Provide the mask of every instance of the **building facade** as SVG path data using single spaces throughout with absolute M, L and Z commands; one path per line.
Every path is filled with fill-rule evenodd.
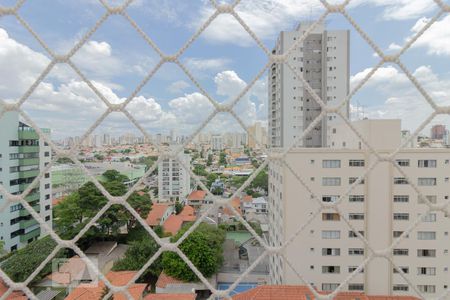
M 33 128 L 19 121 L 19 117 L 17 112 L 6 112 L 0 119 L 0 182 L 7 191 L 12 194 L 19 195 L 24 191 L 40 173 L 51 160 L 51 149 L 39 136 Z M 38 223 L 20 203 L 14 203 L 0 212 L 0 238 L 3 243 L 3 248 L 8 251 L 16 250 L 37 239 L 43 234 Z M 40 215 L 51 227 L 52 223 L 51 175 L 50 172 L 44 174 L 38 185 L 24 198 Z M 41 129 L 46 134 L 50 135 L 50 130 L 46 129 Z M 3 196 L 0 195 L 0 201 L 4 202 Z
M 190 184 L 190 173 L 186 170 L 184 168 L 180 162 L 189 167 L 191 158 L 189 154 L 179 153 L 178 160 L 170 159 L 165 159 L 160 162 L 158 166 L 158 193 L 160 201 L 173 201 L 177 199 L 181 199 L 180 200 L 190 193 L 191 189 Z
M 224 148 L 224 140 L 222 136 L 223 135 L 212 135 L 211 138 L 211 142 L 212 150 L 218 151 L 222 151 Z
M 330 291 L 335 289 L 353 272 L 357 273 L 342 289 L 353 291 L 363 291 L 369 295 L 415 295 L 414 291 L 394 268 L 394 264 L 402 270 L 417 290 L 427 297 L 437 297 L 447 290 L 450 262 L 449 247 L 450 219 L 443 211 L 429 211 L 425 202 L 440 203 L 448 201 L 450 194 L 450 151 L 446 148 L 409 148 L 401 150 L 395 157 L 395 163 L 407 174 L 406 178 L 391 162 L 381 161 L 358 183 L 358 179 L 376 160 L 375 156 L 356 136 L 352 131 L 341 126 L 331 140 L 335 148 L 305 148 L 292 150 L 287 156 L 287 162 L 311 189 L 302 186 L 291 171 L 280 163 L 272 162 L 269 174 L 269 229 L 270 243 L 275 246 L 281 245 L 297 232 L 299 228 L 313 218 L 283 252 L 291 265 L 313 285 L 320 290 Z M 381 155 L 389 155 L 401 145 L 400 120 L 364 120 L 354 123 L 355 127 Z M 281 256 L 272 256 L 271 261 L 271 281 L 277 284 L 302 284 Z M 362 234 L 374 251 L 388 249 L 393 242 L 402 237 L 389 253 L 393 263 L 383 257 L 376 257 L 361 269 L 357 269 L 372 252 L 357 236 L 356 232 Z M 420 218 L 422 222 L 403 239 L 402 234 Z M 334 209 L 325 207 L 319 212 L 321 204 L 326 205 L 339 201 L 339 213 Z M 415 183 L 427 200 L 420 197 L 409 181 Z M 354 182 L 355 186 L 340 200 L 340 195 L 345 195 Z M 351 223 L 352 229 L 344 219 Z
M 446 133 L 446 129 L 445 125 L 433 125 L 431 129 L 431 139 L 435 139 L 440 140 L 444 139 L 444 137 Z
M 336 106 L 344 100 L 349 91 L 349 30 L 328 31 L 323 24 L 319 24 L 288 56 L 288 61 L 298 74 L 302 75 L 317 95 L 326 103 Z M 289 147 L 296 140 L 321 112 L 321 107 L 306 89 L 293 71 L 285 64 L 273 63 L 269 71 L 269 107 L 268 138 L 270 147 Z M 326 147 L 334 124 L 341 122 L 335 114 L 329 114 L 315 126 L 309 135 L 305 136 L 298 146 L 313 147 Z M 296 42 L 312 23 L 306 22 L 299 24 L 295 31 L 282 31 L 279 36 L 275 47 L 271 53 L 279 55 L 286 53 Z M 348 104 L 342 108 L 342 113 L 348 117 L 349 113 Z
M 249 136 L 248 137 L 248 147 L 253 149 L 257 149 L 264 148 L 267 146 L 267 133 L 266 128 L 265 128 L 261 126 L 261 122 L 255 122 L 253 125 L 248 127 Z

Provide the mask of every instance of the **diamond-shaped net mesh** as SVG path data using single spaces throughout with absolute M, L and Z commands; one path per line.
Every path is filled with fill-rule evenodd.
M 392 260 L 391 251 L 400 243 L 422 222 L 422 218 L 417 218 L 390 247 L 381 251 L 375 251 L 364 236 L 360 234 L 338 206 L 379 162 L 389 162 L 410 184 L 415 191 L 428 207 L 428 212 L 437 211 L 447 212 L 447 203 L 438 205 L 429 202 L 420 189 L 395 162 L 395 157 L 411 140 L 415 138 L 434 117 L 441 114 L 450 114 L 450 108 L 437 105 L 430 94 L 425 90 L 401 61 L 401 57 L 410 46 L 441 17 L 450 11 L 449 5 L 440 0 L 434 0 L 440 10 L 413 38 L 409 39 L 403 48 L 393 55 L 386 55 L 345 10 L 352 0 L 347 0 L 339 4 L 331 4 L 324 0 L 320 0 L 325 11 L 283 55 L 273 55 L 264 45 L 235 9 L 241 1 L 236 0 L 228 5 L 209 0 L 215 11 L 211 15 L 175 54 L 164 53 L 152 39 L 139 26 L 126 10 L 134 0 L 128 0 L 118 6 L 112 6 L 105 0 L 99 0 L 105 12 L 66 55 L 57 55 L 21 16 L 20 11 L 26 0 L 19 0 L 14 7 L 0 7 L 0 16 L 13 16 L 36 40 L 45 50 L 52 60 L 27 91 L 14 103 L 2 103 L 0 117 L 9 111 L 18 111 L 21 117 L 32 126 L 43 140 L 48 143 L 56 155 L 21 195 L 12 195 L 0 184 L 0 191 L 5 200 L 2 210 L 14 203 L 20 203 L 58 245 L 42 264 L 23 282 L 18 283 L 11 280 L 6 273 L 0 270 L 0 277 L 10 287 L 1 299 L 6 299 L 14 290 L 22 290 L 30 299 L 38 299 L 27 286 L 33 279 L 56 254 L 60 250 L 65 248 L 73 250 L 96 276 L 105 283 L 109 290 L 103 299 L 107 299 L 115 293 L 122 292 L 127 298 L 132 299 L 128 289 L 164 251 L 172 251 L 178 254 L 212 293 L 212 297 L 229 297 L 231 291 L 268 255 L 280 255 L 284 261 L 294 272 L 302 283 L 307 285 L 315 296 L 321 299 L 331 299 L 340 291 L 345 289 L 347 283 L 375 257 L 389 260 L 412 290 L 422 298 L 426 298 L 417 287 Z M 80 144 L 93 132 L 106 117 L 112 113 L 122 113 L 150 140 L 149 134 L 126 108 L 162 66 L 170 63 L 178 66 L 214 107 L 214 111 L 205 120 L 180 147 L 171 151 L 158 146 L 160 155 L 158 159 L 140 180 L 123 196 L 115 197 L 110 194 L 77 157 L 78 144 L 67 151 L 59 148 L 49 138 L 23 110 L 22 106 L 37 87 L 57 64 L 66 64 L 81 78 L 108 108 L 89 128 L 80 139 Z M 321 113 L 289 147 L 270 153 L 268 157 L 234 193 L 229 199 L 223 199 L 213 195 L 200 179 L 185 162 L 178 160 L 178 155 L 211 120 L 219 113 L 228 113 L 246 132 L 248 128 L 233 109 L 240 100 L 264 74 L 272 63 L 287 65 L 314 99 L 321 106 Z M 145 177 L 153 173 L 160 162 L 166 158 L 176 159 L 195 181 L 214 201 L 216 206 L 227 206 L 266 251 L 226 290 L 217 290 L 178 247 L 206 218 L 212 207 L 203 213 L 176 243 L 169 243 L 162 241 L 126 200 L 143 181 Z M 376 53 L 381 60 L 354 88 L 338 107 L 329 107 L 287 59 L 291 52 L 304 41 L 317 25 L 325 20 L 331 14 L 341 14 Z M 384 63 L 391 63 L 397 65 L 422 95 L 434 111 L 398 149 L 388 155 L 381 154 L 369 144 L 341 111 Z M 299 142 L 311 132 L 314 127 L 328 113 L 337 113 L 365 145 L 376 159 L 336 202 L 323 204 L 299 172 L 290 166 L 285 159 L 288 152 Z M 180 61 L 180 57 L 218 16 L 224 14 L 232 16 L 251 37 L 267 56 L 267 63 L 230 104 L 222 104 L 214 100 L 184 64 Z M 117 104 L 111 103 L 84 74 L 73 61 L 73 57 L 111 15 L 119 15 L 130 24 L 139 35 L 159 56 L 159 61 L 123 103 Z M 317 203 L 318 207 L 297 231 L 281 245 L 275 247 L 264 241 L 230 203 L 231 199 L 240 194 L 264 168 L 268 167 L 269 161 L 286 167 Z M 340 214 L 342 219 L 369 251 L 362 263 L 343 281 L 333 293 L 326 295 L 320 295 L 302 274 L 297 272 L 288 258 L 282 252 L 325 209 L 331 209 Z M 160 246 L 158 250 L 128 284 L 119 287 L 112 284 L 83 252 L 76 243 L 113 204 L 123 205 Z M 24 198 L 38 185 L 40 180 L 51 168 L 57 159 L 62 157 L 70 158 L 86 175 L 109 201 L 72 240 L 62 240 Z M 439 299 L 448 299 L 448 292 L 438 296 Z M 251 133 L 247 132 L 252 139 L 257 140 Z

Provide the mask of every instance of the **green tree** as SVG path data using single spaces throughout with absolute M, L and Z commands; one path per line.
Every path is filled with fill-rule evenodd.
M 213 165 L 212 164 L 213 156 L 212 154 L 208 154 L 207 161 L 206 165 L 209 166 Z
M 103 161 L 104 160 L 104 156 L 102 154 L 98 153 L 97 152 L 94 156 L 96 160 Z
M 194 168 L 193 173 L 199 176 L 206 176 L 209 174 L 206 171 L 204 166 L 200 165 L 195 165 Z
M 19 282 L 25 281 L 47 257 L 53 251 L 57 244 L 50 236 L 47 236 L 30 243 L 23 248 L 15 252 L 11 253 L 9 257 L 2 262 L 1 267 L 4 272 L 14 281 Z M 51 272 L 52 268 L 52 265 L 50 261 L 44 268 L 35 278 L 34 281 L 38 281 Z M 54 259 L 65 257 L 65 250 L 61 250 L 56 255 Z
M 222 246 L 225 240 L 225 232 L 212 225 L 202 223 L 181 243 L 179 247 L 204 276 L 208 278 L 217 272 L 223 263 L 223 251 Z M 191 282 L 198 281 L 198 278 L 185 262 L 174 252 L 164 252 L 162 260 L 162 265 L 165 273 L 181 280 Z M 171 242 L 176 242 L 191 225 L 183 227 L 175 236 L 171 238 Z
M 129 178 L 125 175 L 122 174 L 116 170 L 111 169 L 104 172 L 102 175 L 108 182 L 118 181 L 120 182 L 124 182 L 129 181 Z
M 218 175 L 214 173 L 210 173 L 210 175 L 209 173 L 206 179 L 207 179 L 207 184 L 206 184 L 208 188 L 211 188 L 212 183 L 218 178 L 220 177 Z
M 224 152 L 220 152 L 219 160 L 219 164 L 222 165 L 226 165 L 227 163 L 226 158 L 226 154 Z
M 183 210 L 183 206 L 180 202 L 178 198 L 178 196 L 175 202 L 175 211 L 177 215 Z
M 130 247 L 126 250 L 125 255 L 123 258 L 114 263 L 112 270 L 116 271 L 133 270 L 140 270 L 145 264 L 158 250 L 160 246 L 149 236 L 140 240 L 134 241 L 130 244 Z M 155 276 L 159 276 L 162 269 L 160 256 L 144 273 L 149 273 Z

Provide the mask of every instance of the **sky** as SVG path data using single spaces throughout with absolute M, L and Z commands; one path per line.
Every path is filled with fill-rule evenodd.
M 269 59 L 242 26 L 231 15 L 219 15 L 201 35 L 182 54 L 180 61 L 210 96 L 218 102 L 232 101 L 263 68 Z M 110 16 L 72 59 L 82 72 L 111 103 L 122 103 L 159 62 L 159 56 L 122 15 Z M 138 92 L 126 108 L 150 135 L 159 133 L 168 134 L 172 129 L 179 135 L 190 135 L 213 113 L 213 106 L 184 72 L 175 64 L 165 63 Z M 106 110 L 106 106 L 69 66 L 58 64 L 32 93 L 21 108 L 41 127 L 51 128 L 55 138 L 82 135 Z M 402 118 L 402 128 L 414 131 L 432 112 L 431 107 L 417 89 L 397 66 L 385 63 L 351 100 L 352 117 L 387 118 Z M 440 11 L 432 0 L 352 0 L 347 8 L 348 13 L 386 54 L 394 54 Z M 54 53 L 65 54 L 92 28 L 105 11 L 97 0 L 42 0 L 26 1 L 18 13 Z M 127 13 L 164 53 L 171 55 L 177 52 L 215 11 L 207 0 L 137 0 L 127 9 Z M 13 16 L 2 16 L 0 22 L 0 100 L 15 101 L 22 96 L 49 64 L 50 57 L 32 34 Z M 438 105 L 450 105 L 450 14 L 445 14 L 400 57 L 402 62 Z M 272 48 L 280 31 L 292 30 L 301 21 L 314 20 L 325 11 L 319 0 L 242 0 L 235 10 L 268 49 Z M 325 19 L 329 30 L 350 30 L 350 46 L 351 86 L 355 86 L 380 60 L 368 44 L 342 15 L 331 14 Z M 247 127 L 257 121 L 267 122 L 267 76 L 264 72 L 233 109 Z M 139 134 L 137 129 L 123 114 L 115 112 L 101 122 L 95 132 L 123 133 L 132 132 Z M 210 132 L 244 131 L 231 115 L 222 113 L 217 115 L 203 131 Z M 448 116 L 438 116 L 431 124 L 443 123 L 450 125 Z M 15 0 L 0 0 L 2 6 L 15 5 Z M 113 5 L 121 4 L 121 0 L 108 0 Z

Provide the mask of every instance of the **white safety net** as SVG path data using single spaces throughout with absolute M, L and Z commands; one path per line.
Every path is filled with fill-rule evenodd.
M 450 6 L 441 0 L 433 0 L 439 7 L 439 12 L 413 37 L 396 54 L 386 55 L 345 10 L 352 0 L 346 0 L 339 4 L 331 4 L 324 0 L 320 0 L 324 8 L 324 12 L 306 31 L 284 55 L 273 55 L 241 17 L 235 8 L 241 1 L 224 4 L 214 0 L 210 1 L 215 10 L 211 15 L 176 53 L 168 54 L 163 52 L 148 34 L 143 31 L 126 10 L 134 0 L 128 0 L 118 6 L 112 6 L 105 0 L 99 0 L 105 12 L 66 55 L 57 54 L 47 45 L 21 15 L 21 8 L 27 0 L 19 0 L 13 7 L 0 7 L 0 17 L 13 16 L 36 40 L 45 50 L 51 58 L 51 62 L 23 95 L 15 103 L 1 102 L 0 118 L 5 112 L 17 111 L 24 120 L 36 130 L 40 137 L 48 143 L 56 155 L 21 195 L 12 195 L 0 184 L 0 192 L 5 200 L 1 209 L 5 209 L 14 203 L 20 203 L 49 235 L 57 242 L 57 246 L 42 264 L 23 282 L 14 282 L 0 269 L 0 277 L 10 287 L 1 299 L 6 299 L 13 291 L 22 290 L 30 299 L 37 299 L 29 287 L 30 282 L 53 258 L 59 250 L 66 248 L 74 251 L 100 280 L 104 281 L 109 290 L 104 299 L 111 297 L 114 293 L 121 292 L 129 299 L 133 299 L 128 289 L 152 264 L 164 251 L 172 251 L 178 254 L 212 293 L 211 297 L 228 298 L 229 294 L 266 256 L 281 255 L 286 264 L 292 266 L 289 260 L 282 252 L 324 209 L 334 209 L 369 250 L 362 264 L 343 281 L 335 291 L 327 295 L 319 294 L 310 284 L 306 277 L 294 270 L 299 278 L 299 284 L 308 285 L 312 293 L 319 299 L 333 299 L 360 270 L 375 258 L 383 258 L 391 262 L 416 296 L 427 299 L 403 271 L 392 259 L 392 250 L 408 236 L 423 220 L 419 216 L 389 248 L 377 252 L 358 231 L 341 211 L 340 201 L 324 204 L 317 196 L 313 197 L 320 207 L 298 230 L 279 247 L 274 247 L 267 244 L 243 218 L 231 204 L 231 199 L 240 194 L 271 161 L 276 161 L 286 166 L 303 187 L 313 195 L 320 194 L 311 188 L 302 177 L 301 170 L 294 170 L 285 160 L 286 155 L 292 148 L 312 131 L 314 127 L 329 113 L 334 113 L 340 116 L 348 126 L 365 144 L 376 159 L 339 199 L 345 199 L 351 192 L 379 162 L 390 162 L 395 169 L 406 178 L 414 190 L 428 207 L 428 212 L 437 211 L 448 212 L 448 202 L 437 204 L 430 203 L 419 188 L 395 162 L 396 155 L 412 140 L 438 115 L 450 115 L 450 107 L 437 105 L 432 96 L 426 91 L 402 62 L 401 57 L 439 18 L 450 12 Z M 24 104 L 36 88 L 57 64 L 66 64 L 86 83 L 108 108 L 106 112 L 92 124 L 82 137 L 80 143 L 85 139 L 112 113 L 122 113 L 150 140 L 148 132 L 126 108 L 143 87 L 164 64 L 176 64 L 215 108 L 213 112 L 178 149 L 169 151 L 161 147 L 158 160 L 146 173 L 124 196 L 118 197 L 111 196 L 103 186 L 77 157 L 78 144 L 68 150 L 63 150 L 57 147 L 22 108 Z M 231 115 L 247 132 L 247 126 L 233 108 L 274 63 L 287 65 L 321 107 L 321 113 L 304 131 L 291 146 L 269 154 L 267 158 L 239 189 L 228 199 L 223 199 L 212 194 L 198 176 L 193 173 L 190 166 L 179 160 L 177 155 L 218 114 L 225 113 Z M 203 213 L 176 243 L 164 243 L 126 200 L 143 181 L 145 177 L 153 173 L 159 162 L 166 158 L 176 159 L 187 170 L 195 181 L 215 201 L 214 206 L 227 206 L 235 216 L 264 248 L 264 253 L 226 290 L 217 290 L 178 247 L 205 219 L 213 207 Z M 354 88 L 338 107 L 330 107 L 320 98 L 287 59 L 290 54 L 307 36 L 319 24 L 332 14 L 341 14 L 381 59 Z M 432 113 L 398 149 L 388 155 L 382 155 L 368 143 L 342 112 L 341 108 L 347 105 L 355 94 L 364 86 L 380 67 L 387 63 L 396 65 L 407 77 L 433 109 Z M 181 56 L 218 16 L 227 14 L 235 18 L 267 56 L 267 63 L 239 94 L 234 100 L 227 104 L 220 103 L 213 98 L 180 60 Z M 102 94 L 73 61 L 73 57 L 111 15 L 118 15 L 124 18 L 160 57 L 159 61 L 123 103 L 113 104 Z M 82 251 L 76 243 L 113 204 L 123 205 L 138 221 L 160 246 L 158 250 L 126 286 L 114 286 Z M 57 159 L 64 157 L 70 158 L 90 179 L 109 201 L 72 240 L 63 240 L 57 234 L 28 203 L 25 198 L 39 183 L 44 174 L 50 171 Z M 448 292 L 437 296 L 437 299 L 448 299 L 450 296 Z

